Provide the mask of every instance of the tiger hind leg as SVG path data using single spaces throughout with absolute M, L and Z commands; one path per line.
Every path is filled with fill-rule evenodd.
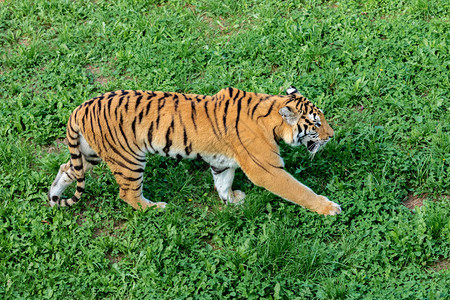
M 220 168 L 211 166 L 211 171 L 213 175 L 215 187 L 218 193 L 220 198 L 226 203 L 242 204 L 245 197 L 245 193 L 239 190 L 232 191 L 232 183 L 234 179 L 235 172 L 235 168 Z
M 136 163 L 137 165 L 128 166 L 130 163 L 120 162 L 120 163 L 107 158 L 106 162 L 114 175 L 119 187 L 119 197 L 135 209 L 140 209 L 144 210 L 149 207 L 158 208 L 164 208 L 168 204 L 164 202 L 153 202 L 143 197 L 142 189 L 143 175 L 145 164 L 144 162 Z

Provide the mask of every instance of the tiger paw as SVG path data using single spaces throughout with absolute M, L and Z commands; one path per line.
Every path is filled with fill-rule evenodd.
M 167 204 L 168 203 L 162 202 L 157 202 L 155 203 L 154 204 L 155 208 L 161 209 L 165 209 L 165 208 Z
M 340 214 L 341 213 L 341 209 L 340 205 L 327 199 L 327 198 L 323 196 L 319 196 L 323 202 L 319 209 L 316 210 L 317 213 L 327 216 Z
M 236 190 L 231 193 L 233 193 L 233 197 L 231 201 L 227 202 L 229 203 L 238 204 L 238 205 L 243 204 L 244 201 L 242 200 L 245 198 L 246 194 L 243 192 L 239 190 Z
M 152 202 L 148 200 L 147 199 L 143 206 L 140 202 L 136 208 L 136 209 L 140 209 L 144 210 L 149 209 L 165 209 L 167 203 L 163 202 Z

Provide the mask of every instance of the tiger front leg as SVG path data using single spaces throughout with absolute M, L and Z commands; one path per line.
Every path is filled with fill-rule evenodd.
M 339 204 L 333 202 L 324 196 L 318 195 L 309 188 L 298 181 L 283 169 L 267 165 L 267 167 L 263 167 L 254 163 L 251 159 L 241 160 L 241 167 L 250 180 L 255 184 L 263 187 L 275 194 L 287 200 L 313 211 L 323 215 L 338 215 L 341 211 Z
M 211 171 L 213 175 L 215 187 L 218 193 L 220 198 L 226 203 L 242 204 L 245 197 L 245 193 L 239 190 L 232 191 L 232 187 L 233 179 L 234 179 L 235 169 L 233 168 L 222 168 L 211 166 Z

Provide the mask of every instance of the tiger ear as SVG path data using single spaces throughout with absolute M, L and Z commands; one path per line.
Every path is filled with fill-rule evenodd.
M 291 86 L 286 90 L 286 94 L 288 95 L 295 94 L 299 94 L 298 90 L 293 86 Z
M 290 125 L 295 125 L 298 121 L 300 117 L 300 113 L 296 112 L 293 112 L 291 108 L 287 106 L 280 108 L 279 112 L 283 119 Z

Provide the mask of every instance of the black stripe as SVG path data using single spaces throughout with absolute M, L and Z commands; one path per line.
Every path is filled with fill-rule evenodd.
M 107 115 L 106 114 L 106 110 L 103 111 L 104 118 L 106 125 L 106 126 L 111 137 L 111 139 L 114 139 L 111 128 L 110 128 Z M 108 150 L 103 141 L 105 140 L 103 138 L 102 140 L 102 145 L 105 151 L 107 152 Z M 105 134 L 104 135 L 105 137 Z
M 233 98 L 233 104 L 235 104 L 235 103 L 238 98 L 240 94 L 240 90 L 237 90 L 237 92 L 235 96 Z
M 134 165 L 141 166 L 141 163 L 133 161 L 125 157 L 122 152 L 115 148 L 107 138 L 108 137 L 104 136 L 104 140 L 108 143 L 110 149 L 116 153 L 117 155 L 130 164 Z M 132 158 L 138 161 L 142 161 L 137 158 L 135 157 Z M 144 162 L 145 162 L 145 160 L 143 161 Z
M 89 110 L 89 116 L 92 132 L 95 133 L 97 131 L 95 127 L 94 126 L 93 120 L 96 119 L 95 114 L 95 107 L 92 107 L 92 110 Z M 94 134 L 92 134 L 93 142 L 95 144 L 97 144 L 96 137 L 96 135 Z
M 122 115 L 120 117 L 120 121 L 119 126 L 118 126 L 122 136 L 128 148 L 134 156 L 138 157 L 140 155 L 134 151 L 131 147 L 128 141 L 128 139 L 123 130 L 123 125 L 122 127 L 123 122 Z M 120 141 L 120 140 L 117 135 L 118 140 L 118 144 L 122 146 L 124 149 L 125 151 L 125 146 L 124 148 Z
M 127 98 L 125 102 L 124 109 L 125 109 L 125 113 L 128 113 L 128 108 L 129 100 L 129 96 L 127 96 Z
M 300 97 L 298 100 L 297 104 L 296 105 L 297 110 L 298 108 L 302 103 L 303 105 L 303 100 L 306 98 Z M 304 104 L 303 107 L 304 109 Z
M 95 159 L 99 159 L 99 156 L 95 153 L 93 154 L 85 155 L 86 158 Z
M 133 172 L 142 173 L 144 172 L 144 169 L 141 167 L 140 167 L 136 169 L 132 169 L 132 168 L 126 165 L 122 162 L 114 159 L 113 158 L 109 158 L 110 161 L 120 166 L 121 167 Z
M 93 105 L 94 99 L 91 99 L 87 101 L 82 104 L 84 106 L 90 106 L 92 103 Z
M 229 96 L 231 99 L 233 96 L 233 88 L 231 87 L 228 88 Z
M 209 115 L 207 105 L 209 102 L 210 101 L 206 101 L 204 105 L 205 110 L 206 114 L 206 116 L 208 119 L 210 123 L 212 129 L 215 136 L 220 139 L 220 137 L 216 131 L 216 130 L 210 116 Z
M 158 101 L 158 114 L 159 112 L 165 105 L 166 101 L 164 97 L 163 98 L 159 98 Z M 166 97 L 166 94 L 165 95 Z
M 136 188 L 124 188 L 122 185 L 121 189 L 125 191 L 130 191 L 128 190 L 135 191 L 139 191 L 142 187 L 142 185 L 140 185 Z M 123 183 L 121 184 L 124 185 L 129 186 L 129 184 Z M 142 193 L 141 194 L 142 196 Z
M 69 136 L 73 139 L 77 139 L 78 137 L 77 131 L 72 127 L 72 118 L 70 118 L 68 123 L 68 127 L 69 127 L 71 132 L 76 134 L 76 137 Z
M 119 101 L 117 102 L 119 102 L 118 107 L 120 107 L 123 103 L 125 101 L 123 101 L 125 97 L 126 96 L 121 95 L 123 96 L 119 97 Z
M 117 175 L 118 175 L 127 180 L 132 181 L 138 181 L 142 179 L 142 175 L 136 178 L 134 177 L 128 177 L 123 174 L 124 173 L 119 172 L 115 172 L 112 174 Z
M 275 140 L 278 145 L 280 141 L 280 138 L 276 135 L 275 130 L 275 126 L 273 129 L 273 134 L 274 140 Z
M 272 112 L 275 102 L 276 101 L 273 101 L 269 109 L 266 114 L 262 116 L 258 116 L 258 119 L 262 117 L 266 117 Z
M 228 99 L 225 103 L 224 112 L 223 119 L 223 123 L 225 131 L 225 135 L 227 132 L 227 127 L 226 123 L 227 113 L 229 105 L 229 101 Z
M 95 166 L 96 165 L 97 165 L 102 161 L 100 160 L 92 160 L 86 159 L 87 162 Z
M 247 100 L 247 105 L 249 108 L 251 100 L 253 99 L 251 95 L 250 94 Z M 244 95 L 246 95 L 246 93 L 244 90 Z
M 75 144 L 71 144 L 69 141 L 68 143 L 68 147 L 75 148 L 79 147 L 80 144 L 78 142 Z
M 136 137 L 136 118 L 134 118 L 133 123 L 132 121 L 131 127 L 134 137 Z
M 260 101 L 256 103 L 252 110 L 251 117 L 252 119 L 254 116 L 254 114 L 257 108 L 261 102 Z
M 175 94 L 173 96 L 174 102 L 175 100 L 174 105 L 174 110 L 176 113 L 178 109 L 179 99 L 178 101 L 178 96 L 179 95 Z
M 79 171 L 84 167 L 81 165 L 77 166 L 73 166 L 74 169 L 78 171 Z
M 86 116 L 87 118 L 86 112 L 85 112 L 82 118 L 82 126 L 83 130 L 85 130 L 85 126 Z
M 237 112 L 235 126 L 238 136 L 239 136 L 238 125 L 240 117 L 241 107 L 241 98 L 238 102 L 237 108 Z
M 220 130 L 218 122 L 217 113 L 217 103 L 219 102 L 215 101 L 214 104 L 215 102 L 214 109 L 214 117 L 216 126 L 219 133 L 220 133 Z
M 134 142 L 133 140 L 133 145 L 137 148 L 140 153 L 144 153 L 144 157 L 145 155 L 145 151 L 143 151 L 140 145 L 138 145 L 137 141 L 136 143 L 136 138 Z
M 108 111 L 109 113 L 111 110 L 112 99 L 111 96 L 108 100 L 108 105 L 107 103 Z
M 136 100 L 135 110 L 136 112 L 140 104 L 141 100 L 143 96 L 139 94 L 140 95 Z
M 148 115 L 148 113 L 153 102 L 154 101 L 150 100 L 147 105 L 146 108 L 145 116 L 146 115 Z
M 291 102 L 296 100 L 296 98 L 292 97 L 294 98 L 289 99 L 284 105 L 286 105 L 290 103 Z
M 184 99 L 185 100 L 189 101 L 193 99 L 187 97 L 185 94 L 181 94 L 181 95 Z
M 187 136 L 186 128 L 184 126 L 183 131 L 183 143 L 185 147 L 187 144 L 188 139 Z
M 272 150 L 272 153 L 276 154 L 277 156 L 281 158 L 281 156 L 279 152 Z
M 74 180 L 75 179 L 75 175 L 73 173 L 71 174 L 67 172 L 64 172 L 66 175 L 70 180 Z
M 81 153 L 77 155 L 77 154 L 70 153 L 71 159 L 75 159 L 74 160 L 79 159 L 83 156 L 82 155 Z
M 195 129 L 197 132 L 196 117 L 196 112 L 195 103 L 193 102 L 191 102 L 191 109 L 192 107 L 191 114 L 191 118 Z
M 109 94 L 107 98 L 111 99 L 112 98 L 117 95 L 116 92 L 113 92 L 109 93 Z
M 276 166 L 269 163 L 269 165 L 275 168 L 281 169 L 285 169 L 284 168 L 283 166 Z
M 101 118 L 100 119 L 102 109 L 103 107 L 99 101 L 98 103 L 97 120 L 97 125 L 99 129 L 99 133 L 101 134 L 102 133 Z
M 81 187 L 77 186 L 76 189 L 76 191 L 80 193 L 84 193 L 85 189 Z
M 118 119 L 118 111 L 121 105 L 123 98 L 124 97 L 120 97 L 118 101 L 119 101 L 117 105 L 116 105 L 114 110 L 115 118 Z
M 188 157 L 189 155 L 192 151 L 192 144 L 190 144 L 190 145 L 185 147 L 185 152 Z
M 150 147 L 154 152 L 155 150 L 152 145 L 153 133 L 153 124 L 155 123 L 151 122 L 148 132 L 147 136 L 148 138 L 148 142 Z
M 156 129 L 159 129 L 160 115 L 161 117 L 160 111 L 165 105 L 166 101 L 165 98 L 161 98 L 159 99 L 158 100 L 158 107 L 157 114 L 156 125 Z M 164 93 L 165 97 L 167 94 L 168 93 Z
M 230 169 L 228 168 L 218 168 L 214 166 L 210 166 L 211 170 L 212 170 L 214 175 L 218 175 L 224 172 L 224 171 Z
M 166 137 L 165 135 L 166 140 L 166 144 L 164 148 L 163 147 L 163 151 L 166 155 L 167 157 L 169 150 L 170 152 L 170 148 L 172 145 L 172 141 L 170 137 L 171 132 L 175 131 L 174 130 L 174 121 L 172 118 L 172 121 L 166 132 Z

